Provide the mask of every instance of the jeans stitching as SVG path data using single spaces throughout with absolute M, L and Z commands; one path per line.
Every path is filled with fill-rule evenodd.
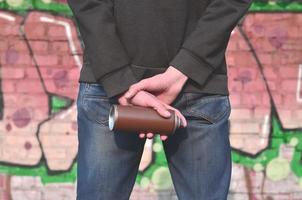
M 96 119 L 92 120 L 93 119 L 89 116 L 87 104 L 86 105 L 85 100 L 92 99 L 94 100 L 97 99 L 90 96 L 87 96 L 87 91 L 89 90 L 90 86 L 90 84 L 88 83 L 83 83 L 84 85 L 83 92 L 82 90 L 82 95 L 80 95 L 80 100 L 82 107 L 83 114 L 88 118 L 86 119 L 88 119 L 93 122 L 96 122 L 101 125 L 105 125 L 107 124 L 109 120 L 108 119 L 100 121 L 101 120 Z M 99 100 L 104 101 L 108 100 L 105 98 L 99 98 Z
M 83 97 L 86 98 L 95 98 L 106 99 L 108 98 L 106 93 L 101 95 L 93 94 L 89 94 L 88 91 L 91 87 L 96 86 L 96 87 L 100 85 L 97 83 L 85 83 L 86 85 L 83 93 Z
M 225 110 L 226 109 L 224 112 L 221 112 L 214 116 L 215 117 L 208 116 L 202 113 L 197 112 L 191 109 L 190 110 L 191 112 L 196 114 L 199 115 L 203 116 L 205 118 L 210 121 L 214 124 L 215 124 L 215 121 L 223 116 L 227 111 L 227 105 L 224 104 L 226 104 L 224 101 L 223 106 L 226 106 Z
M 89 89 L 90 85 L 89 83 L 85 83 L 85 88 L 84 92 L 85 92 Z
M 213 94 L 215 95 L 209 95 L 203 96 L 200 98 L 199 99 L 200 102 L 208 102 L 212 100 L 217 100 L 222 99 L 228 97 L 227 95 L 219 95 Z M 193 94 L 200 95 L 200 93 L 199 93 L 187 93 L 188 98 L 189 97 L 193 97 L 195 95 Z
M 84 112 L 88 119 L 89 119 L 94 122 L 96 122 L 101 125 L 106 125 L 108 122 L 109 121 L 108 117 L 103 119 L 102 120 L 98 118 L 98 114 L 97 116 L 94 117 L 96 118 L 91 118 L 89 115 L 89 106 L 85 103 L 83 104 L 83 108 Z M 104 102 L 106 102 L 106 100 L 104 101 L 104 99 L 99 99 L 100 101 Z M 83 99 L 85 99 L 89 101 L 87 97 L 83 97 Z M 92 101 L 96 100 L 97 100 L 97 99 L 91 98 L 90 99 L 94 100 Z M 85 100 L 83 100 L 84 102 L 85 102 Z
M 188 101 L 190 101 L 187 95 L 186 98 L 186 105 L 185 110 L 190 114 L 197 115 L 195 116 L 201 117 L 211 123 L 206 125 L 215 125 L 217 123 L 217 119 L 219 119 L 227 113 L 229 109 L 229 106 L 228 106 L 226 101 L 223 102 L 223 106 L 225 106 L 226 107 L 224 112 L 221 112 L 217 115 L 214 118 L 206 115 L 201 112 L 197 112 L 193 110 L 193 109 L 188 106 Z M 220 96 L 216 97 L 217 96 L 213 97 L 209 97 L 205 99 L 204 100 L 199 102 L 198 104 L 201 104 L 206 103 L 211 101 L 209 100 L 217 101 L 215 100 L 223 99 L 227 97 L 228 98 L 227 96 Z

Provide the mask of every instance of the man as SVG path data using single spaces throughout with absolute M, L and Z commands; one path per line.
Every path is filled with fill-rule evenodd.
M 252 0 L 110 0 L 68 0 L 84 43 L 84 61 L 79 80 L 80 84 L 77 102 L 78 112 L 78 134 L 79 140 L 77 194 L 77 200 L 116 200 L 129 199 L 135 180 L 146 137 L 152 138 L 155 133 L 140 133 L 138 138 L 136 134 L 110 133 L 108 126 L 108 114 L 110 106 L 115 103 L 125 105 L 129 104 L 155 108 L 162 117 L 169 117 L 168 110 L 173 109 L 182 120 L 182 128 L 178 129 L 173 136 L 168 137 L 161 135 L 170 171 L 177 195 L 180 200 L 215 199 L 226 199 L 231 175 L 231 153 L 228 135 L 228 118 L 230 114 L 230 106 L 227 82 L 227 68 L 225 58 L 225 52 L 231 32 L 250 6 Z

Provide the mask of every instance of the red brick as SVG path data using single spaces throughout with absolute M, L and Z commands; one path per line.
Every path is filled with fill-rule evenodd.
M 251 80 L 255 80 L 257 76 L 257 75 L 259 72 L 257 67 L 255 65 L 253 68 L 243 67 L 238 68 L 238 76 L 245 76 L 249 75 L 248 76 Z
M 256 92 L 251 94 L 243 93 L 241 96 L 242 101 L 241 101 L 243 106 L 244 105 L 246 106 L 244 107 L 252 108 L 257 107 L 263 105 L 263 101 L 262 94 L 257 92 Z
M 302 38 L 298 38 L 300 39 L 291 40 L 287 40 L 282 46 L 282 50 L 302 50 Z M 301 31 L 302 33 L 302 28 Z
M 75 65 L 75 61 L 73 56 L 71 55 L 69 56 L 65 56 L 61 57 L 62 61 L 62 63 L 60 63 L 64 66 L 73 67 Z
M 250 109 L 244 108 L 238 108 L 234 109 L 234 107 L 231 112 L 231 118 L 234 119 L 238 119 L 242 120 L 247 119 L 251 119 L 252 115 L 252 111 Z
M 239 92 L 241 92 L 243 87 L 241 81 L 233 81 L 235 80 L 229 82 L 228 86 L 230 90 L 230 92 L 234 93 Z
M 292 120 L 292 111 L 287 109 L 281 108 L 283 109 L 278 109 L 278 115 L 283 117 L 281 118 L 284 119 L 288 119 L 286 121 L 290 120 L 291 118 Z
M 230 95 L 230 101 L 232 108 L 237 107 L 235 106 L 241 105 L 241 98 L 240 94 L 236 94 L 232 93 Z
M 243 91 L 246 92 L 264 92 L 265 94 L 266 90 L 264 83 L 264 80 L 260 79 L 257 80 L 255 80 L 248 82 L 247 81 L 244 85 L 243 83 Z
M 300 29 L 297 25 L 296 27 L 296 24 L 292 24 L 294 25 L 289 27 L 291 28 L 288 29 L 288 37 L 291 38 L 300 38 L 302 37 L 301 34 Z M 294 19 L 291 17 L 292 18 L 287 21 Z
M 279 73 L 281 78 L 288 78 L 286 79 L 293 78 L 297 78 L 298 76 L 298 67 L 300 66 L 292 65 L 288 65 L 286 66 L 280 66 L 279 69 Z
M 230 40 L 227 47 L 227 51 L 234 51 L 238 50 L 237 44 L 235 40 L 230 39 Z
M 297 80 L 290 80 L 286 79 L 288 80 L 282 80 L 281 88 L 283 91 L 287 91 L 289 93 L 296 92 L 297 86 Z
M 254 113 L 254 117 L 257 119 L 263 119 L 268 113 L 269 115 L 270 109 L 270 107 L 257 107 L 256 109 L 255 107 Z
M 61 52 L 65 53 L 69 51 L 69 47 L 68 42 L 53 42 L 51 43 L 50 44 L 50 50 L 51 52 L 55 52 L 59 53 Z
M 263 69 L 265 76 L 265 78 L 268 80 L 274 80 L 278 79 L 278 70 L 275 68 L 268 66 L 264 66 L 264 71 Z
M 234 66 L 235 65 L 237 67 L 247 67 L 247 68 L 256 66 L 256 63 L 250 52 L 242 51 L 240 52 L 234 52 L 229 56 L 233 56 L 235 60 Z
M 10 47 L 12 47 L 20 52 L 22 51 L 23 52 L 28 52 L 28 47 L 25 41 L 23 40 L 14 40 L 13 42 L 9 42 L 13 44 L 10 44 Z
M 228 68 L 228 80 L 230 81 L 237 77 L 238 75 L 238 67 L 230 66 Z
M 268 93 L 263 93 L 262 96 L 262 104 L 263 102 L 262 106 L 270 108 L 271 106 L 270 97 Z M 281 100 L 281 96 L 279 100 L 278 97 L 276 97 L 277 99 L 275 100 L 280 101 Z
M 265 53 L 260 53 L 262 54 L 258 54 L 258 58 L 262 64 L 272 64 L 273 59 L 271 54 Z
M 1 71 L 1 75 L 2 79 L 19 79 L 24 78 L 24 69 L 19 67 L 11 68 L 13 67 L 2 67 Z
M 270 53 L 276 51 L 276 48 L 269 42 L 267 38 L 263 37 L 257 37 L 255 38 L 251 38 L 251 43 L 252 43 L 254 48 L 257 52 L 261 52 Z
M 34 40 L 41 39 L 46 39 L 47 37 L 46 33 L 47 29 L 47 26 L 44 24 L 37 22 L 27 22 L 24 27 L 25 30 L 25 34 L 28 39 L 36 39 Z
M 8 23 L 4 25 L 1 25 L 0 28 L 0 36 L 5 36 L 20 35 L 20 33 L 19 28 L 20 28 L 19 24 L 16 24 Z
M 9 50 L 4 53 L 6 54 L 0 54 L 1 60 L 0 58 L 0 63 L 3 65 L 8 65 L 6 64 L 12 65 L 10 64 L 19 65 L 27 65 L 32 64 L 32 57 L 28 54 L 20 52 L 13 50 L 14 51 L 13 53 L 14 55 L 12 56 L 8 54 L 10 54 Z
M 38 64 L 38 65 L 43 66 L 50 66 L 57 65 L 58 63 L 58 56 L 54 55 L 38 55 L 34 54 L 34 58 L 35 58 Z
M 238 44 L 238 49 L 242 51 L 242 50 L 249 51 L 250 49 L 250 48 L 245 40 L 242 39 L 238 41 L 237 46 Z
M 39 74 L 38 73 L 37 68 L 32 66 L 33 67 L 26 67 L 25 70 L 25 77 L 28 78 L 32 79 L 37 78 L 35 79 L 39 78 Z M 40 70 L 42 69 L 41 67 Z
M 235 66 L 235 60 L 233 56 L 231 56 L 231 52 L 229 51 L 227 51 L 226 54 L 226 61 L 228 68 Z
M 286 107 L 289 108 L 293 108 L 291 109 L 298 108 L 298 104 L 297 99 L 295 94 L 288 94 L 286 95 L 281 96 L 283 97 L 284 105 L 288 106 Z
M 40 80 L 36 79 L 34 80 L 21 80 L 16 83 L 16 92 L 25 93 L 42 93 L 44 92 L 41 86 L 41 84 Z
M 46 41 L 40 41 L 32 40 L 31 42 L 30 40 L 30 45 L 32 49 L 37 50 L 36 53 L 40 53 L 38 52 L 44 53 L 48 52 L 48 42 Z
M 3 83 L 2 81 L 2 85 L 1 89 L 3 93 L 11 93 L 16 91 L 15 86 L 16 83 L 15 80 L 11 80 L 7 79 L 9 80 L 4 79 Z
M 1 52 L 8 49 L 8 42 L 5 38 L 1 38 L 0 41 L 0 52 Z

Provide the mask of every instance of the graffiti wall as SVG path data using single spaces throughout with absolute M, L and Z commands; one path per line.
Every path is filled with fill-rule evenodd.
M 65 0 L 0 0 L 0 117 L 0 200 L 75 200 L 76 178 L 77 135 L 76 108 L 75 104 L 78 87 L 78 78 L 82 63 L 82 45 L 79 33 Z M 232 148 L 233 171 L 229 199 L 234 200 L 253 200 L 302 199 L 302 49 L 302 1 L 277 1 L 259 0 L 254 2 L 249 12 L 240 22 L 232 33 L 227 51 L 227 55 L 230 95 L 232 110 L 230 118 L 230 136 Z M 157 138 L 146 142 L 145 149 L 131 199 L 177 199 L 166 162 L 161 141 Z

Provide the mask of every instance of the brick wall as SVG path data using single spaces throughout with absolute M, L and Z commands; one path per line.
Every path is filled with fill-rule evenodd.
M 18 200 L 75 199 L 75 193 L 77 142 L 77 130 L 75 101 L 77 92 L 79 72 L 82 62 L 81 42 L 72 18 L 53 14 L 47 12 L 31 11 L 24 15 L 2 10 L 0 14 L 0 47 L 1 91 L 0 100 L 2 121 L 0 128 L 0 200 L 11 199 Z M 250 13 L 233 32 L 228 47 L 227 56 L 230 94 L 232 110 L 230 121 L 230 135 L 232 148 L 233 170 L 230 199 L 302 199 L 302 174 L 301 155 L 302 97 L 301 83 L 302 69 L 302 15 L 298 13 Z M 134 190 L 131 199 L 177 199 L 173 188 L 161 143 L 158 138 L 147 143 Z

